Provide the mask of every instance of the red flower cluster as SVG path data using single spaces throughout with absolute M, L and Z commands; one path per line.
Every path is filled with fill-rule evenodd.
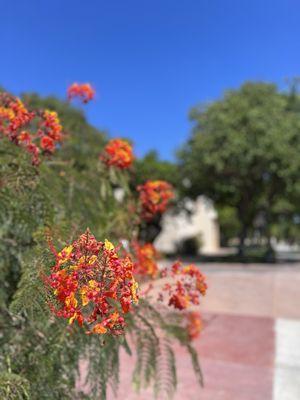
M 199 336 L 202 329 L 202 321 L 200 313 L 195 311 L 191 311 L 186 314 L 186 320 L 187 322 L 186 327 L 190 340 L 196 339 Z
M 70 85 L 67 91 L 67 95 L 69 100 L 71 100 L 74 98 L 80 98 L 83 103 L 87 103 L 93 99 L 95 95 L 95 91 L 92 86 L 88 83 L 80 84 L 76 83 L 72 83 L 74 84 Z
M 2 133 L 10 138 L 12 141 L 15 140 L 18 134 L 18 130 L 26 125 L 31 122 L 35 115 L 27 110 L 21 100 L 3 92 L 0 95 L 0 128 Z
M 42 115 L 42 126 L 45 130 L 45 134 L 47 135 L 55 141 L 61 141 L 62 137 L 62 127 L 59 120 L 57 113 L 53 111 L 45 110 Z
M 62 126 L 61 126 L 56 112 L 47 111 L 29 112 L 24 105 L 21 100 L 6 93 L 0 93 L 0 134 L 6 137 L 17 145 L 21 146 L 32 155 L 32 164 L 37 166 L 40 162 L 39 156 L 41 152 L 46 153 L 53 153 L 55 149 L 56 143 L 62 141 Z M 36 119 L 37 130 L 34 132 L 31 131 L 31 123 Z
M 155 278 L 158 274 L 158 267 L 157 262 L 159 255 L 152 243 L 139 244 L 137 241 L 132 244 L 133 253 L 135 262 L 134 263 L 134 273 L 144 276 L 149 276 Z
M 163 286 L 162 291 L 159 296 L 159 300 L 164 301 L 164 294 L 166 293 L 168 297 L 168 305 L 180 310 L 185 309 L 192 304 L 198 306 L 200 297 L 206 295 L 207 286 L 205 278 L 197 267 L 192 264 L 184 267 L 180 262 L 176 262 L 171 268 L 170 270 L 166 269 L 162 272 L 162 277 L 171 277 L 174 283 L 167 283 Z
M 168 205 L 171 199 L 175 198 L 174 197 L 173 187 L 168 182 L 160 180 L 152 181 L 149 180 L 142 185 L 138 186 L 137 190 L 139 191 L 139 197 L 142 210 L 141 212 L 142 218 L 148 221 L 152 219 L 157 214 L 161 214 L 166 211 Z
M 50 303 L 50 307 L 57 316 L 69 319 L 70 325 L 76 320 L 81 327 L 84 323 L 88 328 L 87 333 L 103 334 L 108 333 L 116 335 L 123 333 L 125 324 L 124 315 L 130 311 L 132 303 L 138 303 L 137 290 L 137 284 L 133 276 L 133 264 L 129 256 L 121 258 L 110 241 L 98 242 L 88 230 L 69 246 L 65 247 L 61 252 L 57 253 L 51 244 L 52 250 L 56 258 L 56 262 L 52 269 L 51 275 L 43 279 L 53 292 L 56 301 Z
M 99 157 L 102 162 L 108 166 L 114 166 L 120 169 L 126 169 L 131 166 L 134 159 L 132 147 L 127 141 L 120 139 L 111 139 L 104 148 L 103 152 Z

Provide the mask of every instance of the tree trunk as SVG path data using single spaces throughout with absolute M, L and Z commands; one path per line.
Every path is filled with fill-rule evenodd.
M 265 255 L 265 261 L 270 263 L 275 262 L 275 254 L 271 241 L 271 230 L 270 232 L 271 226 L 271 215 L 270 210 L 272 209 L 271 204 L 272 196 L 269 196 L 268 203 L 269 207 L 266 211 L 265 222 L 265 235 L 267 239 L 267 247 Z
M 275 262 L 275 254 L 274 250 L 272 246 L 270 234 L 268 231 L 267 236 L 267 248 L 265 256 L 265 260 L 266 262 L 271 263 Z
M 157 236 L 158 236 L 162 229 L 161 224 L 161 217 L 162 216 L 158 215 L 149 222 L 144 222 L 140 228 L 138 237 L 139 241 L 146 243 L 149 242 L 153 243 Z
M 238 256 L 242 259 L 244 259 L 245 253 L 245 240 L 247 236 L 247 228 L 245 224 L 243 224 L 242 227 L 239 237 L 239 243 L 238 252 Z

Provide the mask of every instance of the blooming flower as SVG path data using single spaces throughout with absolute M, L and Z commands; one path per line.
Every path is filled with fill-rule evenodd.
M 33 165 L 38 165 L 40 162 L 40 152 L 49 154 L 54 152 L 56 143 L 62 140 L 62 126 L 61 126 L 56 112 L 47 110 L 45 111 L 29 112 L 21 100 L 7 93 L 0 93 L 0 134 L 7 137 L 10 141 L 23 148 L 32 156 L 31 160 Z M 37 126 L 38 130 L 33 130 L 33 126 Z M 36 121 L 36 125 L 32 123 Z
M 12 108 L 0 107 L 0 119 L 2 122 L 3 125 L 5 121 L 8 123 L 12 121 L 15 117 L 15 114 Z
M 40 150 L 37 146 L 37 145 L 31 142 L 27 143 L 25 148 L 32 156 L 32 160 L 31 158 L 32 165 L 38 166 L 40 162 L 39 153 L 40 155 Z
M 89 83 L 85 83 L 81 84 L 75 82 L 71 85 L 69 87 L 67 91 L 67 96 L 69 100 L 71 100 L 75 98 L 77 98 L 81 99 L 83 103 L 87 103 L 94 98 L 95 94 L 95 90 L 94 89 Z
M 158 253 L 152 243 L 141 244 L 137 242 L 132 242 L 132 246 L 134 258 L 134 273 L 144 276 L 149 276 L 153 278 L 157 276 L 158 272 L 158 268 L 157 261 L 159 257 Z
M 41 125 L 44 129 L 44 134 L 45 134 L 55 141 L 61 141 L 62 139 L 62 127 L 59 120 L 57 113 L 55 111 L 45 110 L 42 114 L 42 120 Z
M 31 136 L 30 132 L 24 130 L 23 132 L 22 130 L 18 137 L 19 142 L 25 143 L 28 144 L 31 142 Z
M 202 329 L 202 322 L 200 313 L 195 311 L 191 311 L 186 314 L 186 318 L 187 322 L 186 326 L 189 338 L 192 340 L 196 339 L 199 336 Z
M 70 325 L 76 321 L 81 326 L 86 325 L 88 334 L 102 334 L 109 333 L 117 335 L 123 333 L 125 325 L 124 315 L 130 311 L 133 304 L 138 302 L 137 290 L 138 286 L 133 275 L 133 264 L 129 256 L 121 258 L 118 254 L 113 244 L 107 240 L 103 242 L 97 241 L 93 235 L 88 230 L 78 239 L 58 253 L 52 248 L 57 261 L 51 270 L 51 274 L 45 278 L 45 282 L 53 294 L 55 300 L 49 305 L 56 316 L 68 319 Z
M 107 144 L 102 152 L 99 157 L 102 162 L 108 166 L 114 166 L 120 169 L 126 169 L 131 166 L 134 159 L 132 148 L 130 144 L 126 141 L 121 139 L 111 139 Z
M 191 305 L 198 305 L 200 300 L 200 296 L 204 296 L 206 294 L 207 286 L 204 276 L 196 266 L 192 264 L 187 266 L 184 266 L 179 262 L 174 263 L 170 269 L 164 269 L 161 276 L 169 278 L 169 282 L 164 285 L 161 292 L 159 294 L 159 300 L 163 300 L 167 295 L 168 301 L 168 305 L 180 310 L 186 309 Z
M 18 130 L 29 124 L 35 115 L 27 110 L 22 101 L 18 98 L 4 92 L 0 94 L 0 133 L 6 136 L 17 144 L 18 140 L 17 138 L 19 133 Z
M 43 136 L 41 139 L 40 143 L 40 147 L 45 151 L 48 151 L 49 153 L 53 153 L 55 149 L 55 146 L 54 141 L 51 137 L 47 136 Z
M 147 182 L 142 185 L 138 186 L 139 198 L 141 206 L 141 214 L 142 218 L 149 221 L 157 214 L 161 214 L 166 211 L 169 204 L 170 200 L 174 198 L 174 194 L 172 186 L 168 182 L 160 180 L 152 181 L 148 180 Z

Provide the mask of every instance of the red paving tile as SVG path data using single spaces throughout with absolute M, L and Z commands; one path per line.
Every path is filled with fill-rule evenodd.
M 204 389 L 199 391 L 199 394 L 189 397 L 190 400 L 272 400 L 272 369 L 264 367 L 256 367 L 243 364 L 217 361 L 216 360 L 212 361 L 208 359 L 203 359 L 203 368 L 205 379 L 205 385 Z M 180 400 L 180 397 L 176 397 L 176 400 Z M 181 397 L 183 400 L 185 397 Z
M 205 381 L 205 388 L 199 388 L 194 375 L 189 357 L 182 347 L 176 346 L 177 371 L 179 384 L 174 400 L 272 400 L 272 388 L 274 345 L 273 320 L 270 318 L 234 316 L 230 315 L 215 315 L 209 314 L 204 316 L 205 328 L 201 337 L 194 343 L 199 354 Z M 121 359 L 121 383 L 118 394 L 117 399 L 128 400 L 149 400 L 154 398 L 151 389 L 145 390 L 138 394 L 133 392 L 131 385 L 131 377 L 134 361 L 123 352 Z M 111 393 L 107 398 L 111 400 L 115 397 Z
M 236 362 L 249 365 L 273 367 L 274 339 L 274 320 L 270 318 L 221 315 L 212 315 L 204 315 L 204 329 L 202 333 L 202 337 L 196 343 L 196 347 L 201 356 L 216 360 Z

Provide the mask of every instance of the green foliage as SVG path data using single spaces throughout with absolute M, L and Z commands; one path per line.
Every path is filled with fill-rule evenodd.
M 180 186 L 179 185 L 178 176 L 178 170 L 176 164 L 168 161 L 164 161 L 160 160 L 156 151 L 149 151 L 143 158 L 135 160 L 135 170 L 133 178 L 134 187 L 135 186 L 143 183 L 147 180 L 164 180 L 169 182 L 176 187 Z
M 191 357 L 193 369 L 199 380 L 199 384 L 202 385 L 202 374 L 197 355 L 190 343 L 186 329 L 180 326 L 181 317 L 177 313 L 173 314 L 169 313 L 164 316 L 146 301 L 141 300 L 140 310 L 133 314 L 134 318 L 129 325 L 130 332 L 133 338 L 132 340 L 135 344 L 137 359 L 133 376 L 133 381 L 135 388 L 139 391 L 141 388 L 146 387 L 151 383 L 153 384 L 154 394 L 155 398 L 172 398 L 175 392 L 177 386 L 176 359 L 173 346 L 174 340 L 184 346 Z
M 279 214 L 276 210 L 276 206 L 283 197 L 293 206 L 294 213 L 299 211 L 299 185 L 300 115 L 298 110 L 299 102 L 298 96 L 292 97 L 288 94 L 280 93 L 275 85 L 260 83 L 246 83 L 240 89 L 227 92 L 224 98 L 205 107 L 194 108 L 191 112 L 191 118 L 194 123 L 193 135 L 179 155 L 183 176 L 189 178 L 190 182 L 187 193 L 193 196 L 203 193 L 212 198 L 218 207 L 230 207 L 235 209 L 240 223 L 240 238 L 242 244 L 249 231 L 254 225 L 254 220 L 261 216 L 264 222 L 264 235 L 269 238 L 271 225 L 278 220 Z
M 33 243 L 33 233 L 40 225 L 45 224 L 53 219 L 53 212 L 49 204 L 49 198 L 45 189 L 43 191 L 42 184 L 36 170 L 30 164 L 29 157 L 23 154 L 21 150 L 4 139 L 1 143 L 0 155 L 1 159 L 0 170 L 0 180 L 1 184 L 0 199 L 0 221 L 1 225 L 0 234 L 0 272 L 2 281 L 4 285 L 0 290 L 0 299 L 4 301 L 10 299 L 15 289 L 20 273 L 20 265 L 26 251 L 32 247 Z
M 8 400 L 15 400 L 19 399 L 20 400 L 29 399 L 29 382 L 25 379 L 16 374 L 10 373 L 0 373 L 0 398 Z
M 240 228 L 240 223 L 237 214 L 236 208 L 229 206 L 223 205 L 225 206 L 219 206 L 217 210 L 218 212 L 218 221 L 220 225 L 221 240 L 223 245 L 227 245 L 229 240 L 239 236 Z

